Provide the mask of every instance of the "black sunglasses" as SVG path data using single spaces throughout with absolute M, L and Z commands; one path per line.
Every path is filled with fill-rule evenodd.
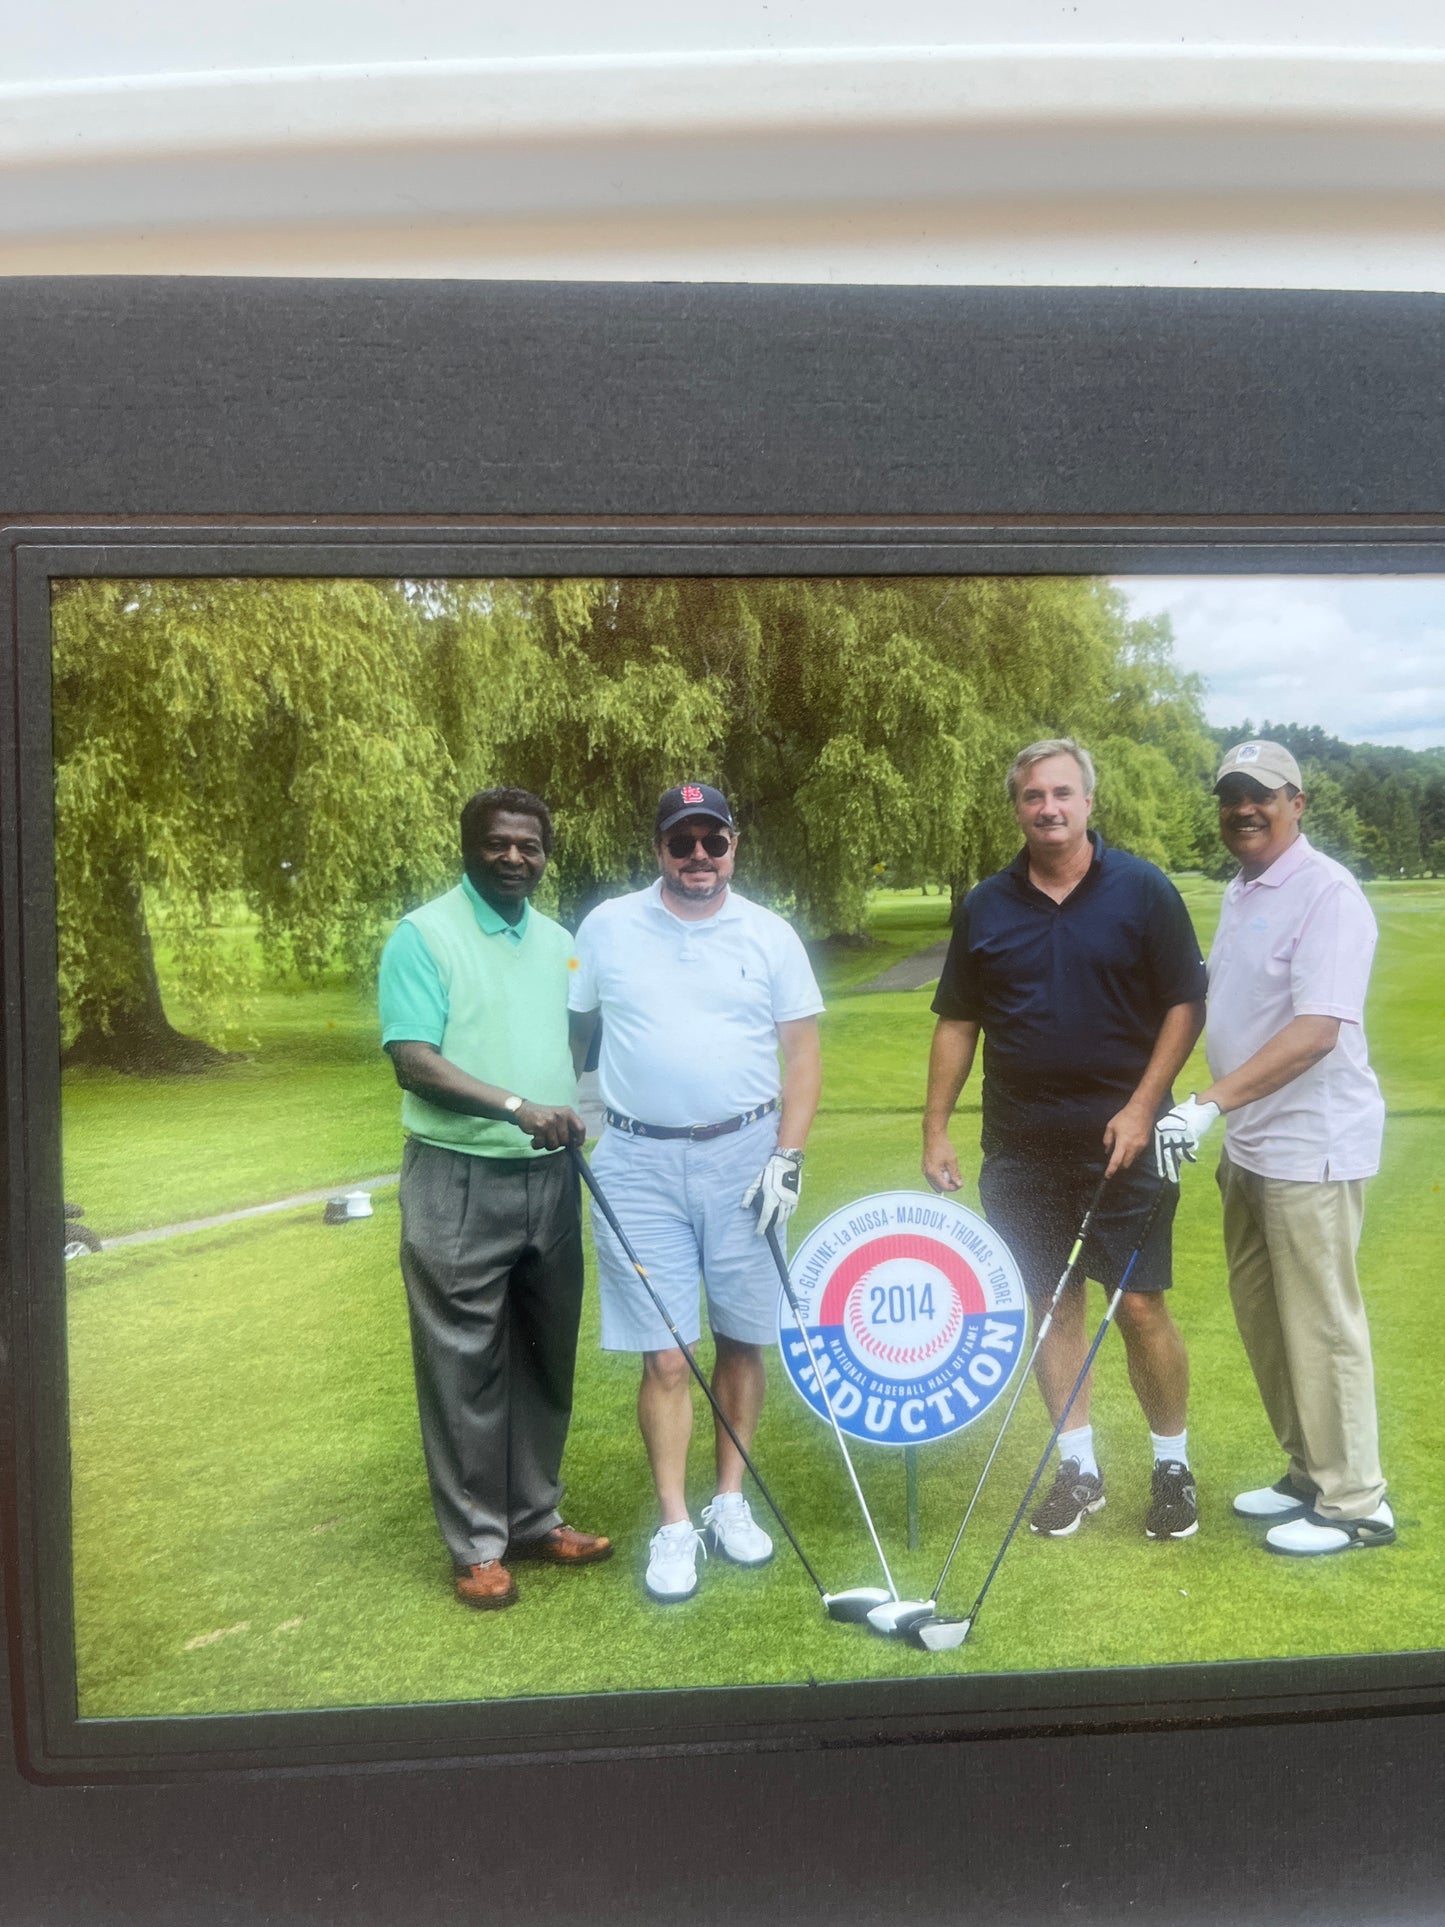
M 665 847 L 675 860 L 684 860 L 692 855 L 696 846 L 700 844 L 707 856 L 716 860 L 727 854 L 731 846 L 731 839 L 726 833 L 716 831 L 700 836 L 684 833 L 676 833 L 665 838 Z

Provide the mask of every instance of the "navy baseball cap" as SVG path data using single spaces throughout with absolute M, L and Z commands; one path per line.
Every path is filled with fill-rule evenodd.
M 691 817 L 711 817 L 729 829 L 735 828 L 735 822 L 727 800 L 719 790 L 706 784 L 686 782 L 667 790 L 658 802 L 654 837 L 661 838 L 677 824 Z

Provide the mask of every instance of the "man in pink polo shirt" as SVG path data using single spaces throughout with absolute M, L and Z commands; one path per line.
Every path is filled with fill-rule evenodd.
M 1276 1484 L 1238 1495 L 1234 1512 L 1269 1525 L 1265 1544 L 1281 1554 L 1312 1556 L 1390 1543 L 1396 1534 L 1380 1465 L 1370 1339 L 1354 1261 L 1362 1228 L 1364 1180 L 1378 1171 L 1385 1109 L 1367 1054 L 1362 1013 L 1377 933 L 1370 906 L 1350 872 L 1312 847 L 1300 828 L 1306 800 L 1295 758 L 1278 743 L 1254 740 L 1230 749 L 1215 781 L 1221 838 L 1241 868 L 1226 890 L 1210 959 L 1206 1051 L 1215 1082 L 1158 1121 L 1155 1141 L 1160 1170 L 1175 1175 L 1221 1112 L 1228 1120 L 1218 1172 L 1230 1289 L 1238 1327 L 1288 1470 Z

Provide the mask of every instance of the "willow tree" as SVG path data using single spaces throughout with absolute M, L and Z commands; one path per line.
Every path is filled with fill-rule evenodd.
M 461 781 L 433 713 L 425 628 L 396 587 L 375 582 L 168 580 L 70 582 L 57 589 L 53 615 L 58 909 L 61 989 L 68 1061 L 147 1071 L 200 1069 L 217 1060 L 215 1048 L 173 1026 L 160 993 L 151 920 L 158 908 L 164 919 L 174 984 L 190 1003 L 205 1006 L 234 983 L 238 962 L 214 926 L 237 892 L 256 915 L 271 960 L 314 980 L 336 954 L 360 958 L 378 917 L 443 873 Z
M 60 975 L 67 1062 L 150 1072 L 206 1069 L 221 1053 L 173 1024 L 157 969 L 152 919 L 164 920 L 165 992 L 213 1018 L 246 974 L 246 956 L 217 931 L 218 918 L 237 901 L 255 918 L 267 963 L 311 983 L 336 964 L 365 979 L 391 919 L 456 879 L 459 805 L 474 788 L 520 782 L 562 802 L 558 855 L 564 887 L 575 893 L 637 858 L 662 769 L 706 761 L 717 739 L 721 696 L 647 649 L 607 666 L 582 647 L 610 585 L 590 582 L 163 579 L 68 582 L 56 594 L 53 622 Z
M 675 633 L 664 612 L 676 585 L 608 580 L 447 586 L 451 598 L 494 596 L 494 636 L 516 638 L 517 656 L 528 666 L 492 719 L 489 780 L 516 783 L 544 797 L 553 811 L 556 833 L 546 898 L 573 926 L 602 894 L 653 875 L 651 836 L 656 799 L 662 790 L 687 775 L 719 778 L 728 704 L 725 684 L 719 676 L 694 673 L 678 659 Z
M 791 910 L 814 935 L 851 935 L 865 928 L 869 885 L 881 864 L 902 878 L 945 880 L 956 893 L 1012 856 L 1019 838 L 1003 791 L 1003 770 L 1021 743 L 1060 733 L 1118 745 L 1114 832 L 1171 859 L 1193 842 L 1191 809 L 1181 802 L 1211 752 L 1198 733 L 1197 692 L 1175 675 L 1163 631 L 1130 623 L 1121 597 L 1087 578 L 630 579 L 605 585 L 579 627 L 544 643 L 554 663 L 566 665 L 555 737 L 531 734 L 527 765 L 546 795 L 564 803 L 569 845 L 584 846 L 589 879 L 626 881 L 650 869 L 646 838 L 656 791 L 690 771 L 729 788 L 745 832 L 746 883 Z M 1130 789 L 1143 772 L 1151 779 L 1147 797 Z M 1169 815 L 1168 837 L 1156 834 L 1160 813 Z
M 746 833 L 744 878 L 820 937 L 862 932 L 877 870 L 962 888 L 1011 857 L 1018 839 L 1001 780 L 1014 750 L 1035 737 L 1076 733 L 1101 750 L 1101 811 L 1111 835 L 1171 862 L 1192 843 L 1189 795 L 1199 776 L 1197 691 L 1174 671 L 1164 630 L 1129 623 L 1120 597 L 1090 579 L 978 578 L 472 580 L 411 582 L 260 580 L 73 582 L 58 590 L 54 615 L 61 972 L 70 1060 L 153 1070 L 204 1067 L 217 1054 L 170 1022 L 156 965 L 150 917 L 162 913 L 170 954 L 165 982 L 195 1008 L 215 1008 L 235 978 L 237 953 L 216 935 L 217 912 L 237 900 L 256 918 L 268 961 L 311 982 L 337 962 L 364 977 L 390 920 L 456 876 L 457 808 L 471 790 L 497 782 L 526 785 L 550 801 L 558 823 L 549 898 L 571 920 L 600 894 L 650 877 L 652 809 L 660 790 L 691 774 L 730 790 Z

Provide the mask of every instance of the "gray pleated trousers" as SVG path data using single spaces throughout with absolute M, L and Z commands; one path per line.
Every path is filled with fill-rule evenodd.
M 560 1521 L 560 1467 L 569 1424 L 583 1284 L 583 1265 L 578 1179 L 564 1154 L 524 1159 L 488 1159 L 411 1140 L 405 1145 L 400 1182 L 402 1226 L 401 1266 L 407 1291 L 422 1441 L 437 1522 L 458 1569 L 504 1556 L 508 1546 L 541 1536 Z

